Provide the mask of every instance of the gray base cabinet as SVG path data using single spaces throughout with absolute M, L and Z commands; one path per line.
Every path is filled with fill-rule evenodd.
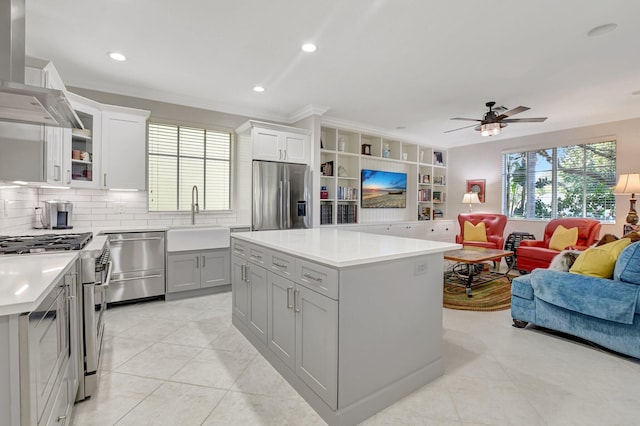
M 67 266 L 62 277 L 56 282 L 40 304 L 34 311 L 21 314 L 0 317 L 0 425 L 61 425 L 70 424 L 72 409 L 78 387 L 78 360 L 76 355 L 78 342 L 77 329 L 76 273 L 75 261 Z
M 335 278 L 330 286 L 323 283 L 329 274 L 320 274 L 324 267 L 299 260 L 291 256 L 257 246 L 239 243 L 232 246 L 233 258 L 233 272 L 232 281 L 234 317 L 242 321 L 255 337 L 268 348 L 332 409 L 337 409 L 338 302 L 322 294 L 329 287 L 336 287 Z M 294 282 L 298 268 L 302 282 Z
M 355 425 L 414 391 L 443 373 L 442 348 L 442 253 L 420 255 L 335 269 L 300 255 L 285 253 L 232 236 L 232 275 L 233 323 L 274 367 L 318 413 L 330 425 Z M 263 323 L 266 314 L 266 329 Z
M 167 293 L 181 292 L 230 284 L 229 249 L 220 249 L 214 250 L 197 251 L 181 253 L 168 253 L 167 272 L 168 276 L 167 287 Z
M 336 407 L 337 389 L 337 336 L 338 302 L 269 271 L 268 276 L 268 348 L 290 368 L 331 407 Z

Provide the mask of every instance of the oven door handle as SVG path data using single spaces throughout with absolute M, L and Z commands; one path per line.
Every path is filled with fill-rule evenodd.
M 102 289 L 106 290 L 109 288 L 110 280 L 111 280 L 112 266 L 113 262 L 110 260 L 108 263 L 108 269 L 107 276 L 105 280 L 105 282 L 95 286 L 96 289 Z
M 152 275 L 134 277 L 124 278 L 113 280 L 114 283 L 121 282 L 122 282 L 145 279 L 154 278 L 159 278 L 163 276 L 160 274 L 156 274 Z
M 109 240 L 110 244 L 126 242 L 137 241 L 145 241 L 160 240 L 164 237 L 138 237 L 140 238 L 135 238 L 117 239 Z

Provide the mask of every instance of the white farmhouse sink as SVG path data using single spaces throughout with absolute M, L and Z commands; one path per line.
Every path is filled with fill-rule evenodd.
M 182 226 L 171 226 L 167 232 L 167 251 L 170 252 L 226 248 L 230 246 L 230 232 L 228 227 L 213 225 L 186 225 Z

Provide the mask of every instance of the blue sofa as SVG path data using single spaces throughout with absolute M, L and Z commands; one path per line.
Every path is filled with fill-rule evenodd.
M 511 313 L 515 327 L 522 328 L 529 323 L 570 334 L 591 341 L 604 347 L 640 359 L 640 241 L 626 247 L 621 253 L 616 262 L 613 279 L 605 279 L 565 272 L 542 269 L 536 269 L 530 274 L 515 278 L 512 283 Z

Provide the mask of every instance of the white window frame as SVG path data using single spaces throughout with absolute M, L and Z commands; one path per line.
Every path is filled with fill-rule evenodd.
M 616 158 L 612 159 L 614 168 L 611 174 L 611 190 L 614 185 L 615 187 L 617 158 L 617 141 L 615 137 L 610 137 L 602 139 L 587 141 L 570 145 L 543 148 L 515 150 L 502 153 L 502 212 L 511 220 L 537 220 L 544 221 L 566 216 L 558 216 L 558 187 L 556 183 L 558 180 L 558 149 L 564 148 L 585 147 L 592 145 L 604 143 L 613 143 L 616 149 Z M 551 183 L 551 217 L 535 217 L 535 207 L 536 197 L 527 197 L 522 215 L 510 215 L 508 203 L 509 201 L 508 192 L 509 190 L 508 173 L 506 161 L 508 155 L 519 154 L 524 155 L 527 159 L 526 163 L 525 182 L 523 187 L 528 189 L 528 193 L 535 190 L 536 177 L 535 170 L 530 169 L 530 157 L 540 151 L 550 151 L 552 158 Z M 587 208 L 587 187 L 583 179 L 582 198 L 582 217 L 590 217 Z M 615 200 L 612 194 L 611 215 L 609 218 L 597 218 L 600 222 L 610 224 L 615 222 Z M 590 171 L 586 169 L 586 165 L 583 157 L 583 177 Z M 533 216 L 526 213 L 533 211 Z
M 233 188 L 234 184 L 235 163 L 234 159 L 235 147 L 235 134 L 233 130 L 227 128 L 207 125 L 160 120 L 149 120 L 147 126 L 149 138 L 147 157 L 147 166 L 149 170 L 148 201 L 148 211 L 152 213 L 187 212 L 191 210 L 191 205 L 187 206 L 180 206 L 181 193 L 180 186 L 181 173 L 180 166 L 180 158 L 186 158 L 202 160 L 204 162 L 202 180 L 204 185 L 198 185 L 199 204 L 201 212 L 210 212 L 227 213 L 233 210 L 234 194 Z M 228 158 L 219 158 L 207 157 L 206 151 L 202 157 L 190 155 L 180 155 L 179 143 L 180 139 L 179 134 L 180 129 L 186 128 L 200 130 L 205 132 L 211 132 L 229 134 L 229 141 Z M 152 209 L 152 190 L 153 190 L 151 169 L 152 159 L 155 156 L 161 156 L 176 159 L 176 196 L 174 208 L 156 209 Z M 228 204 L 226 209 L 207 209 L 206 195 L 207 191 L 206 184 L 206 178 L 207 174 L 206 167 L 207 160 L 224 161 L 228 162 Z M 178 131 L 176 154 L 157 153 L 152 152 L 151 143 L 151 130 L 152 126 L 167 126 L 176 128 Z

